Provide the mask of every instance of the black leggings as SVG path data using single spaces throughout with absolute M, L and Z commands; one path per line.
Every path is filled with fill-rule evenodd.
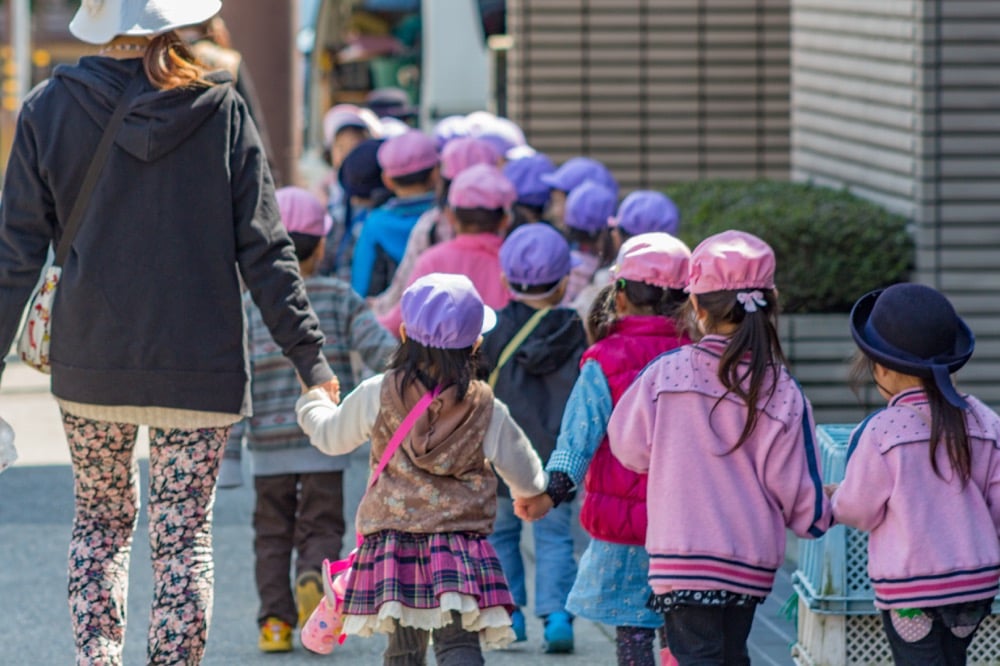
M 618 666 L 655 666 L 656 662 L 654 654 L 654 641 L 657 631 L 660 633 L 660 644 L 665 648 L 666 642 L 662 627 L 658 630 L 632 626 L 617 626 L 616 631 L 616 653 Z
M 463 629 L 460 614 L 452 610 L 452 621 L 449 625 L 433 631 L 435 657 L 439 666 L 480 666 L 484 665 L 478 632 L 471 632 Z M 431 632 L 402 625 L 397 620 L 394 632 L 388 633 L 388 645 L 384 653 L 384 666 L 425 666 L 427 649 Z
M 747 640 L 752 626 L 756 605 L 743 606 L 737 605 L 720 606 L 698 605 L 681 605 L 664 614 L 666 634 L 669 648 L 680 666 L 750 666 L 747 648 Z

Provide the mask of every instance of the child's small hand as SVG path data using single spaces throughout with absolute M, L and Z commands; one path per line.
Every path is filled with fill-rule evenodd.
M 823 489 L 825 494 L 828 499 L 831 498 L 836 491 L 839 486 L 839 483 L 827 483 L 829 484 L 824 484 Z
M 525 498 L 514 498 L 514 507 L 515 515 L 526 521 L 535 521 L 545 516 L 554 506 L 552 499 L 546 492 L 533 497 Z

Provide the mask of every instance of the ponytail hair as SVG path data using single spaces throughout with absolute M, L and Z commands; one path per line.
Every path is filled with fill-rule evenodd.
M 175 31 L 168 31 L 152 38 L 145 52 L 143 62 L 146 76 L 155 88 L 163 90 L 194 86 L 211 86 L 210 82 L 205 79 L 206 69 L 198 60 L 188 46 Z
M 697 294 L 698 306 L 707 312 L 706 330 L 711 331 L 721 324 L 735 324 L 737 329 L 731 334 L 719 364 L 718 376 L 727 392 L 716 403 L 716 408 L 729 393 L 745 401 L 747 408 L 747 419 L 739 438 L 730 452 L 739 448 L 751 435 L 759 419 L 758 402 L 766 394 L 769 400 L 777 386 L 780 366 L 788 364 L 779 341 L 777 329 L 778 306 L 776 290 L 760 290 L 721 291 Z M 745 294 L 764 297 L 744 304 Z M 741 364 L 748 357 L 748 362 L 743 370 Z M 770 374 L 770 387 L 764 386 Z M 747 389 L 743 387 L 744 381 L 748 383 Z
M 591 304 L 584 322 L 588 343 L 592 345 L 610 335 L 611 329 L 615 319 L 615 302 L 614 297 L 616 289 L 615 285 L 611 284 L 602 288 Z
M 971 478 L 971 451 L 968 434 L 965 410 L 952 404 L 946 399 L 933 378 L 921 378 L 921 387 L 927 399 L 931 415 L 931 429 L 929 445 L 930 464 L 935 474 L 940 478 L 944 479 L 936 460 L 937 448 L 944 442 L 952 470 L 958 474 L 964 488 Z M 875 361 L 858 349 L 854 358 L 849 375 L 850 387 L 859 395 L 862 386 L 873 379 Z

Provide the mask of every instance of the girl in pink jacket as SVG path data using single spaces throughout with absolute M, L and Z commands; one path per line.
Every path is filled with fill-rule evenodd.
M 854 370 L 856 384 L 871 377 L 888 406 L 868 417 L 851 435 L 845 478 L 832 497 L 835 518 L 840 522 L 869 532 L 868 570 L 895 664 L 966 664 L 966 651 L 980 622 L 989 614 L 1000 576 L 1000 417 L 977 399 L 957 392 L 950 377 L 972 357 L 975 337 L 944 296 L 930 287 L 914 284 L 899 284 L 863 296 L 852 309 L 850 328 L 860 350 Z
M 705 239 L 692 253 L 689 276 L 690 307 L 704 336 L 699 342 L 660 356 L 645 369 L 616 404 L 607 429 L 611 450 L 625 467 L 647 475 L 648 526 L 645 544 L 649 555 L 650 607 L 664 615 L 667 644 L 678 664 L 750 664 L 746 644 L 756 608 L 771 590 L 776 571 L 784 561 L 786 528 L 805 538 L 822 536 L 832 518 L 823 488 L 810 404 L 786 368 L 776 329 L 777 295 L 774 286 L 775 259 L 772 249 L 761 239 L 743 232 L 728 231 Z

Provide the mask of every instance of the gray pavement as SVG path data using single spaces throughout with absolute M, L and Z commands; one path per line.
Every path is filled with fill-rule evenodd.
M 12 361 L 6 372 L 0 396 L 0 414 L 14 426 L 20 460 L 0 476 L 0 615 L 5 629 L 0 640 L 0 666 L 59 666 L 73 663 L 73 645 L 65 596 L 66 558 L 72 513 L 72 477 L 56 404 L 48 390 L 47 378 Z M 296 666 L 333 660 L 343 664 L 379 664 L 384 638 L 350 638 L 327 657 L 309 654 L 299 646 L 291 654 L 265 655 L 257 651 L 256 598 L 253 576 L 251 513 L 253 504 L 252 484 L 218 491 L 215 510 L 214 537 L 216 569 L 215 604 L 204 666 L 243 665 Z M 487 665 L 546 664 L 577 666 L 615 663 L 613 629 L 579 619 L 575 623 L 576 649 L 573 655 L 545 655 L 540 652 L 541 622 L 529 616 L 528 641 L 505 651 L 486 653 Z M 757 614 L 750 644 L 752 663 L 769 666 L 792 664 L 789 651 L 796 629 L 779 611 L 791 592 L 788 572 L 783 572 L 773 595 Z M 145 663 L 145 638 L 151 589 L 147 523 L 143 514 L 133 546 L 128 607 L 129 628 L 126 635 L 125 662 L 128 666 Z M 347 476 L 348 516 L 360 497 L 367 474 L 365 452 L 358 451 Z M 147 488 L 144 442 L 138 446 L 143 489 Z M 533 575 L 533 550 L 530 541 L 525 545 L 529 583 Z M 581 552 L 587 539 L 581 533 L 577 540 Z

